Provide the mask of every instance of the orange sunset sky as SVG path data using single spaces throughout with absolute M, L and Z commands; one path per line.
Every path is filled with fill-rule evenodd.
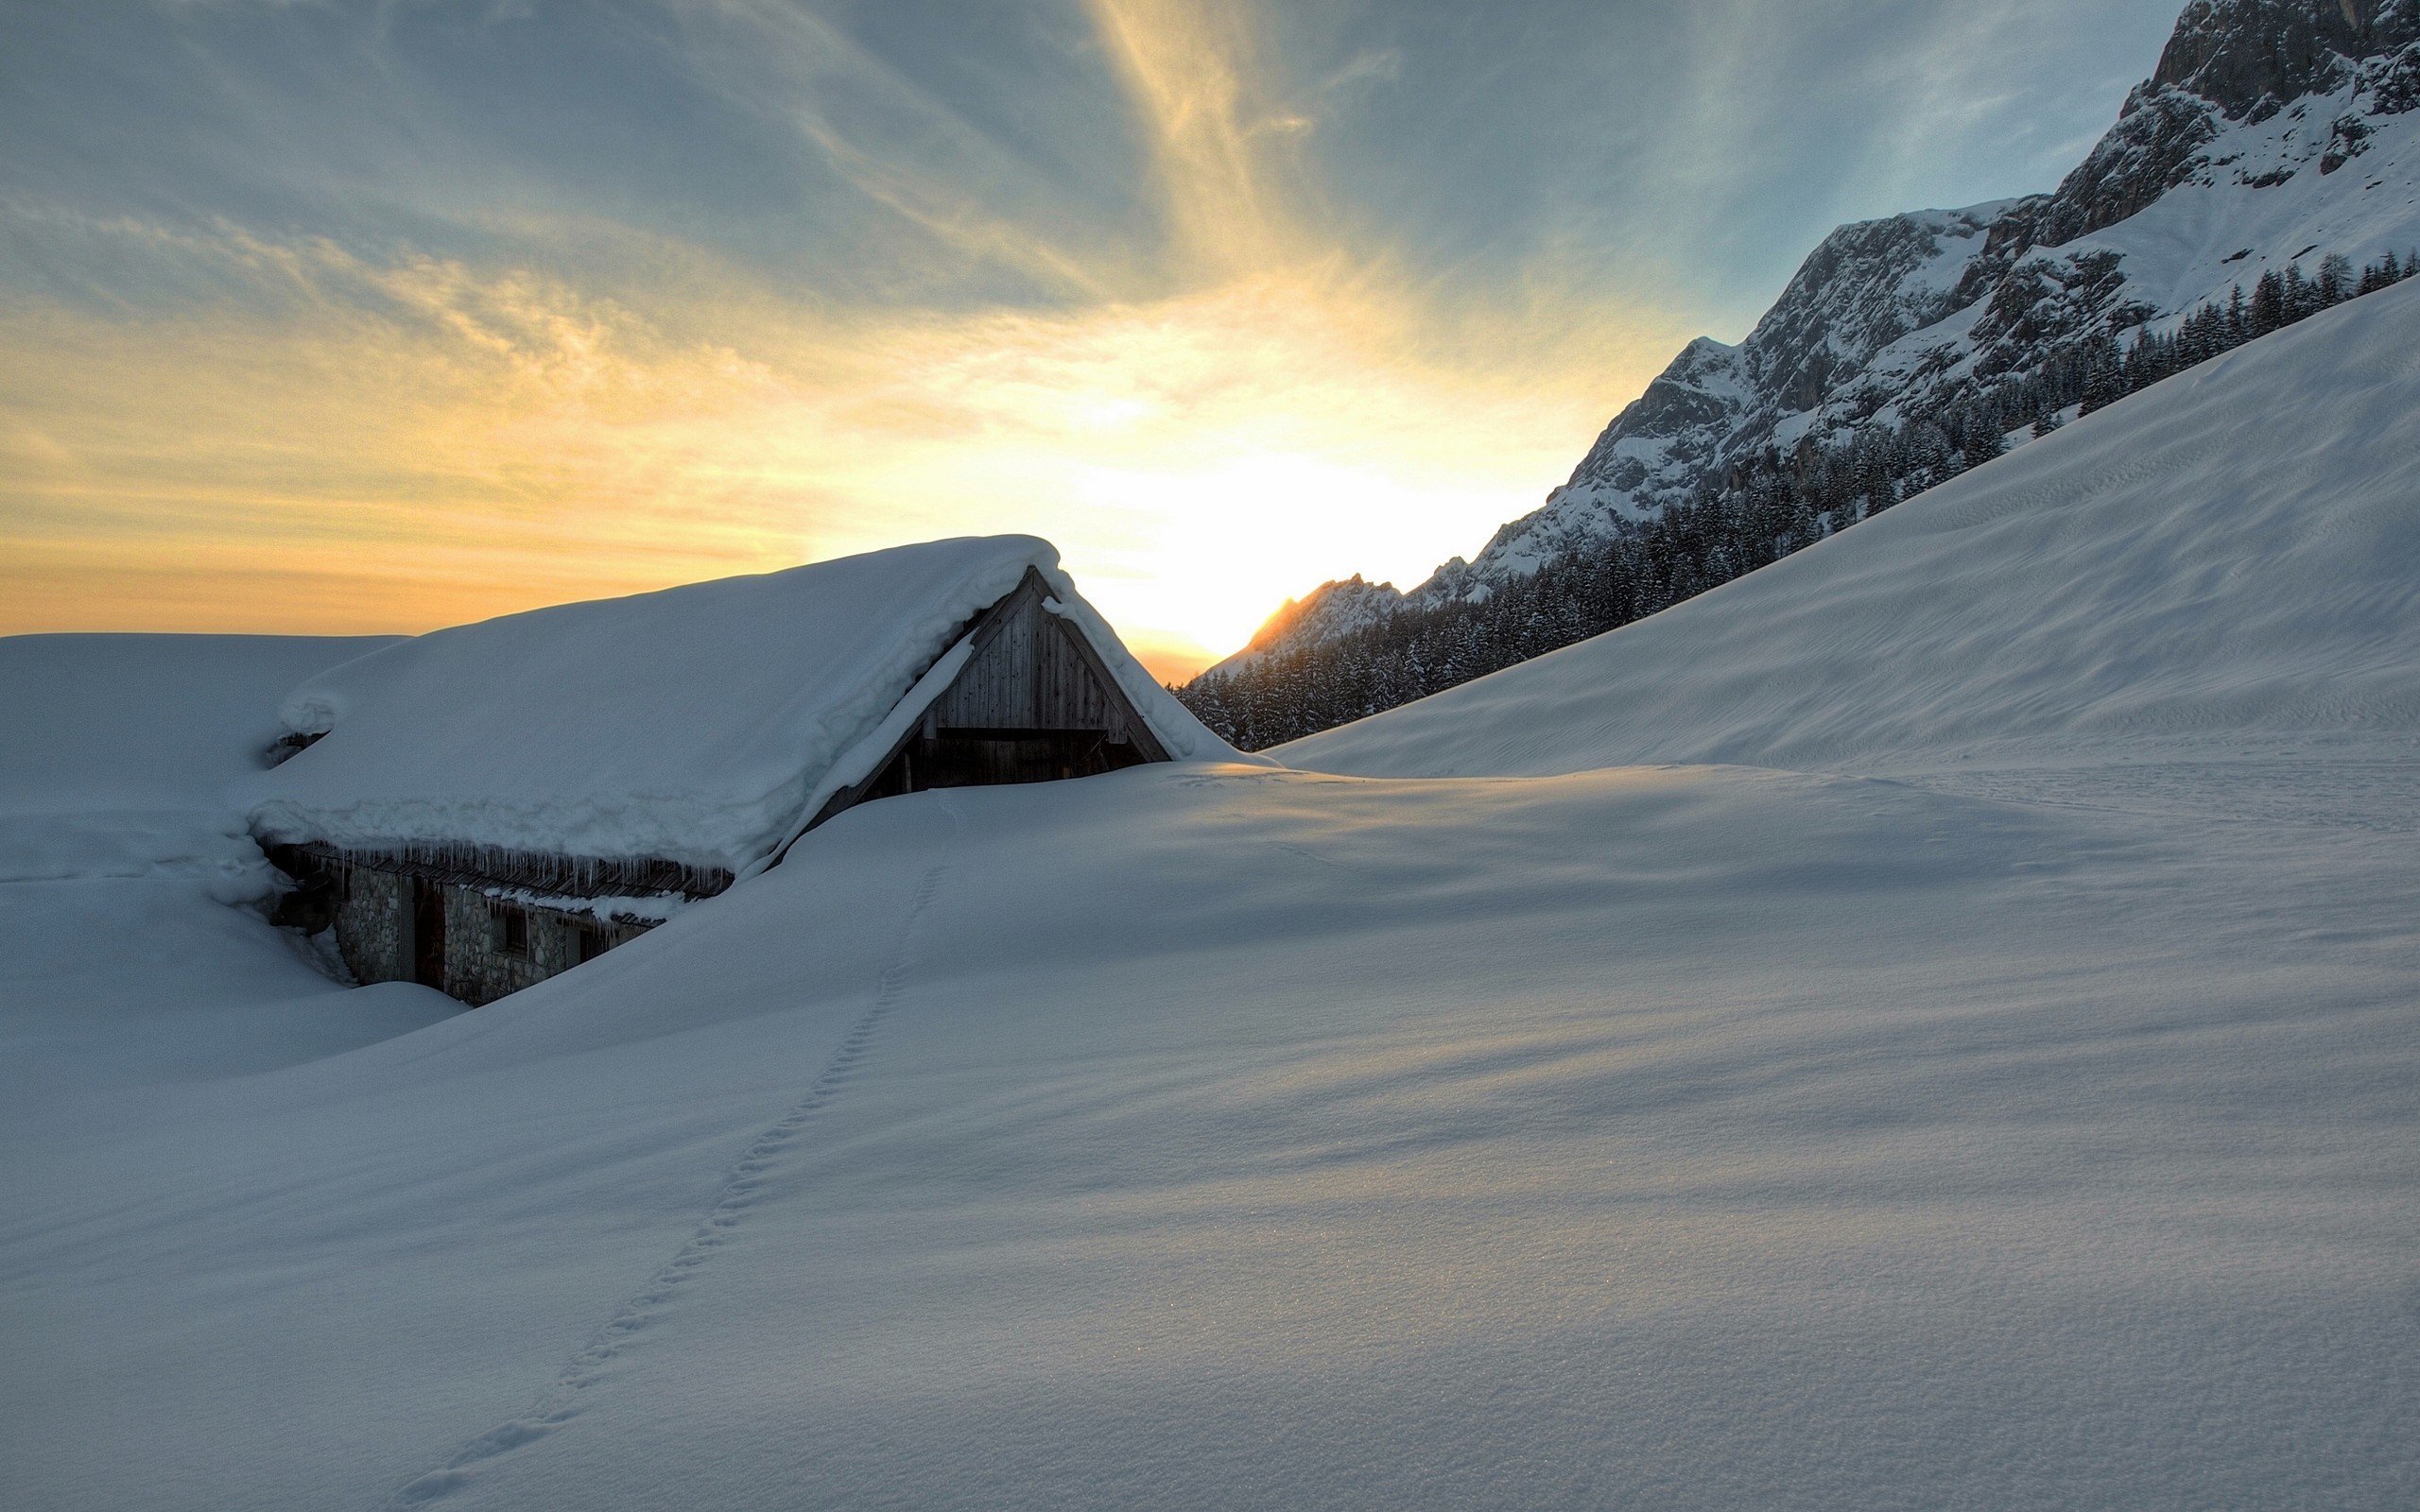
M 1256 6 L 1121 0 L 1011 7 L 927 4 L 269 5 L 225 2 L 16 12 L 0 39 L 0 629 L 406 630 L 950 534 L 1041 533 L 1150 665 L 1177 678 L 1235 648 L 1288 596 L 1354 571 L 1409 585 L 1543 500 L 1602 425 L 1693 335 L 1737 337 L 1814 239 L 1839 218 L 2044 186 L 2112 112 L 2128 81 L 2097 60 L 2151 57 L 2170 5 L 2049 5 L 2076 25 L 2030 27 L 2011 6 Z M 1809 71 L 1805 60 L 1855 45 L 1858 67 Z

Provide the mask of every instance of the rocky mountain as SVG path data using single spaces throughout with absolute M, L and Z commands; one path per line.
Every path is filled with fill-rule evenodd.
M 2151 77 L 2131 93 L 2112 129 L 2053 192 L 1959 210 L 1919 212 L 1841 227 L 1821 242 L 1744 341 L 1694 340 L 1607 428 L 1541 509 L 1503 526 L 1473 560 L 1455 559 L 1409 594 L 1356 578 L 1325 585 L 1280 611 L 1246 649 L 1209 676 L 1346 636 L 1406 611 L 1481 600 L 1563 558 L 1630 532 L 1739 478 L 1759 458 L 1841 453 L 1876 435 L 1929 426 L 1954 438 L 1973 431 L 1977 414 L 2023 426 L 2023 411 L 2118 341 L 2146 332 L 2173 335 L 2186 317 L 2289 266 L 2317 281 L 2334 257 L 2355 267 L 2420 241 L 2420 0 L 2191 0 Z

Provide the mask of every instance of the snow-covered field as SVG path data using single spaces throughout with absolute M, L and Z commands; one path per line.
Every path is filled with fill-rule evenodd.
M 821 828 L 783 864 L 597 962 L 470 1015 L 415 988 L 334 987 L 200 868 L 99 861 L 0 885 L 8 1096 L 0 1097 L 0 1501 L 36 1508 L 624 1507 L 2400 1507 L 2420 1489 L 2420 286 L 2361 300 L 2081 422 L 1853 532 L 1634 627 L 1282 753 L 1295 769 L 1186 764 L 1068 783 L 885 799 Z M 85 676 L 79 642 L 0 643 L 10 707 L 54 722 L 60 683 L 122 689 L 109 719 L 164 749 L 225 745 L 207 710 Z M 257 642 L 196 652 L 232 690 L 305 676 Z M 10 788 L 51 749 L 9 744 Z M 195 809 L 169 762 L 156 808 Z M 130 771 L 113 806 L 150 805 Z

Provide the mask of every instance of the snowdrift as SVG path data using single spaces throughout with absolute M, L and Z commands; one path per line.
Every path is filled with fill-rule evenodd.
M 1529 780 L 1368 781 L 1242 767 L 1151 766 L 1080 782 L 919 795 L 853 810 L 769 871 L 599 961 L 481 1011 L 286 1070 L 99 1086 L 78 1050 L 100 1027 L 60 1017 L 9 1046 L 83 1089 L 73 1106 L 0 1106 L 1 1447 L 25 1503 L 73 1512 L 241 1506 L 1038 1508 L 2391 1504 L 2420 1464 L 2411 1359 L 2416 1050 L 2413 850 L 2325 828 L 2147 825 L 2123 813 L 1995 804 L 1853 779 L 1699 768 Z M 235 938 L 132 972 L 89 909 L 81 962 L 48 954 L 55 975 L 139 1002 L 265 988 Z
M 330 638 L 176 634 L 60 634 L 0 637 L 0 814 L 86 812 L 193 805 L 224 810 L 227 785 L 264 767 L 269 747 L 283 732 L 277 713 L 280 702 L 296 684 L 331 667 L 397 644 L 398 637 Z
M 301 680 L 395 643 L 392 637 L 336 638 L 149 634 L 0 637 L 0 1159 L 30 1158 L 34 1140 L 95 1114 L 113 1091 L 207 1081 L 311 1061 L 451 1017 L 457 1005 L 424 990 L 349 994 L 249 906 L 271 893 L 276 878 L 225 795 L 230 786 L 262 772 L 279 732 L 278 701 Z
M 586 858 L 662 858 L 744 874 L 765 864 L 837 788 L 866 774 L 849 764 L 974 616 L 1011 591 L 1030 566 L 1044 576 L 1172 756 L 1236 758 L 1145 673 L 1058 568 L 1055 549 L 1038 538 L 1009 536 L 926 543 L 636 596 L 559 606 L 428 634 L 316 679 L 285 700 L 284 720 L 296 732 L 325 736 L 258 784 L 251 814 L 267 837 L 369 849 L 420 842 L 457 842 Z
M 268 885 L 268 870 L 225 794 L 230 785 L 261 773 L 280 730 L 277 703 L 299 680 L 395 643 L 393 637 L 335 638 L 147 634 L 62 634 L 0 638 L 0 882 L 101 875 L 142 876 L 164 869 L 207 873 L 233 891 L 256 896 Z
M 2420 285 L 2358 300 L 2123 401 L 1807 550 L 1641 622 L 1421 701 L 1272 751 L 1292 765 L 1370 775 L 1539 774 L 1643 762 L 1712 762 L 1872 771 L 1946 759 L 2062 759 L 2066 752 L 2198 754 L 2377 741 L 2409 749 L 2420 724 Z

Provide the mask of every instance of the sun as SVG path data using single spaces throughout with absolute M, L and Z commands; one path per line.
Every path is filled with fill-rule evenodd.
M 1145 627 L 1146 661 L 1209 662 L 1238 650 L 1280 606 L 1332 578 L 1358 574 L 1408 589 L 1419 584 L 1478 520 L 1508 518 L 1531 507 L 1517 489 L 1444 477 L 1421 481 L 1389 468 L 1299 454 L 1266 452 L 1236 456 L 1219 466 L 1188 472 L 1103 468 L 1086 472 L 1080 490 L 1096 507 L 1132 509 L 1145 524 L 1147 539 L 1106 573 L 1083 572 L 1085 592 L 1115 623 Z

